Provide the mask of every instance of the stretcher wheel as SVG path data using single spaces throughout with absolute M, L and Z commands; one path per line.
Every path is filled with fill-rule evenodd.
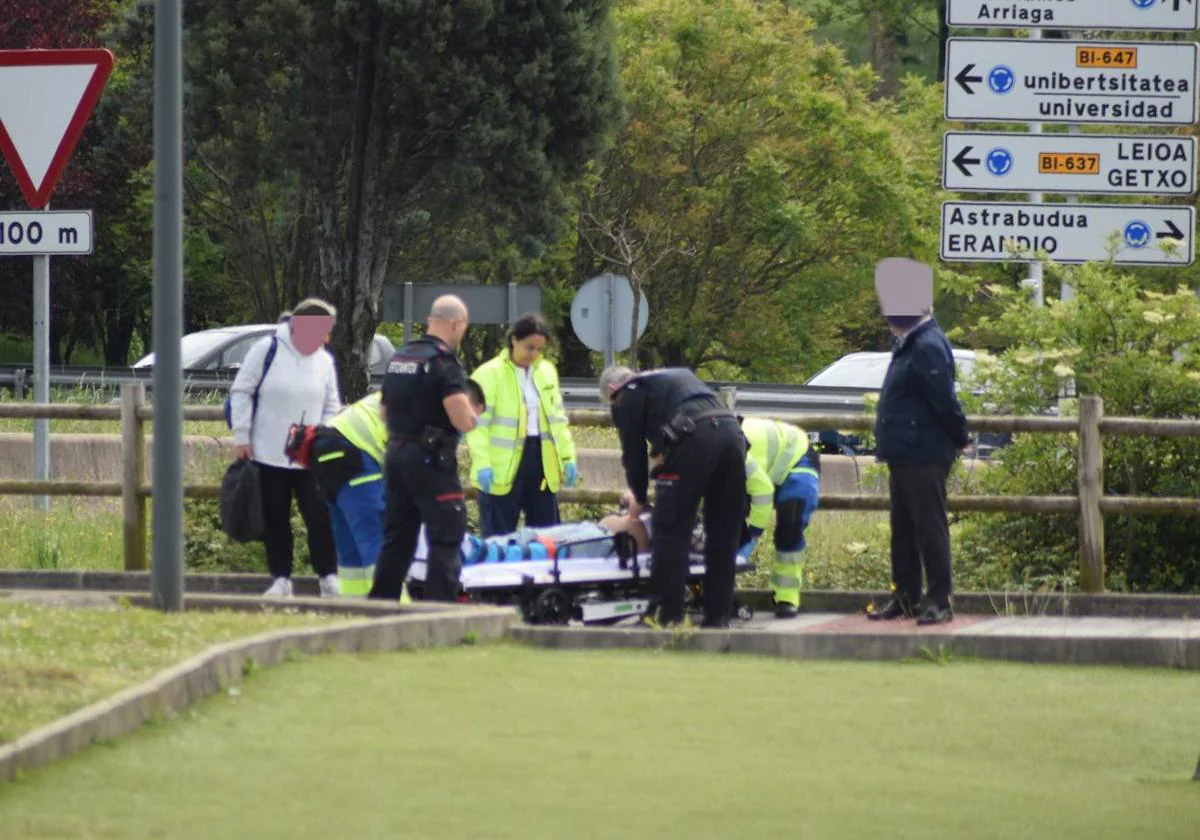
M 751 606 L 744 604 L 736 604 L 736 615 L 739 620 L 749 622 L 754 616 L 754 610 Z
M 533 624 L 555 624 L 564 625 L 568 623 L 572 614 L 572 599 L 561 589 L 548 589 L 539 594 L 533 604 L 530 617 Z

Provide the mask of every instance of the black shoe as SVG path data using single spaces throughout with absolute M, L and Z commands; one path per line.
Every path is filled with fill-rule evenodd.
M 940 606 L 929 604 L 921 609 L 916 621 L 917 625 L 924 626 L 947 623 L 953 620 L 953 613 L 950 606 Z
M 867 617 L 871 620 L 884 620 L 889 621 L 901 618 L 913 618 L 917 612 L 907 600 L 897 596 L 892 596 L 881 609 L 876 609 L 873 603 L 867 607 Z
M 731 622 L 727 619 L 706 619 L 700 624 L 701 629 L 731 629 Z
M 797 617 L 798 613 L 797 606 L 787 603 L 776 603 L 774 609 L 774 614 L 777 619 L 789 619 Z

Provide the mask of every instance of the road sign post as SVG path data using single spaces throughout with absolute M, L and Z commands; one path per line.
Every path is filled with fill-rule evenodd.
M 621 352 L 631 347 L 634 310 L 634 298 L 632 288 L 627 278 L 608 273 L 592 278 L 581 286 L 572 301 L 570 318 L 572 325 L 581 342 L 591 350 L 603 353 L 605 366 L 613 365 L 616 352 Z M 645 294 L 639 291 L 637 333 L 640 337 L 648 326 L 649 306 Z
M 1189 266 L 1194 260 L 1195 209 L 1185 205 L 1043 204 L 1008 202 L 947 201 L 942 204 L 941 259 L 953 262 L 1000 262 L 1012 258 L 1015 251 L 1026 258 L 1039 251 L 1060 264 L 1108 260 L 1110 240 L 1116 237 L 1118 249 L 1112 260 L 1117 264 L 1151 266 Z
M 70 49 L 66 50 L 0 50 L 0 148 L 30 208 L 40 210 L 47 207 L 53 191 L 74 150 L 112 70 L 113 54 L 103 49 Z M 49 403 L 50 255 L 90 253 L 92 245 L 91 213 L 0 213 L 0 255 L 24 255 L 33 256 L 33 336 L 34 402 Z M 49 422 L 45 419 L 34 420 L 34 479 L 50 480 Z M 48 496 L 34 496 L 35 508 L 49 509 Z

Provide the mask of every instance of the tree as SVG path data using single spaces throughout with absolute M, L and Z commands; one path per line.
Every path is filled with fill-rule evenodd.
M 1194 342 L 1200 328 L 1200 304 L 1193 290 L 1180 284 L 1162 292 L 1147 287 L 1143 276 L 1110 265 L 1092 264 L 1075 269 L 1049 265 L 1047 275 L 1060 282 L 1067 271 L 1077 296 L 1068 304 L 1052 298 L 1045 307 L 1033 307 L 1024 293 L 993 283 L 983 291 L 996 299 L 998 315 L 982 317 L 975 328 L 1009 345 L 1006 351 L 977 365 L 975 386 L 982 396 L 967 398 L 977 411 L 985 401 L 990 412 L 1023 414 L 1039 413 L 1054 405 L 1065 383 L 1073 380 L 1077 393 L 1102 396 L 1107 416 L 1194 417 L 1200 401 L 1200 348 Z M 1109 586 L 1116 590 L 1200 592 L 1200 521 L 1189 517 L 1113 517 L 1106 517 L 1106 546 Z M 1000 567 L 1009 580 L 1074 580 L 1078 545 L 1075 517 L 965 516 L 961 534 L 963 561 Z M 1188 497 L 1200 495 L 1200 444 L 1195 439 L 1104 436 L 1104 492 L 1112 494 Z M 988 492 L 1074 495 L 1077 469 L 1074 436 L 1019 435 L 981 480 Z M 1078 410 L 1070 399 L 1060 406 L 1067 415 Z M 1176 273 L 1176 284 L 1187 276 Z
M 217 161 L 216 170 L 240 188 L 294 178 L 310 195 L 317 290 L 337 305 L 340 314 L 333 342 L 346 399 L 366 392 L 366 351 L 378 321 L 380 296 L 396 243 L 425 229 L 452 225 L 457 217 L 480 213 L 505 224 L 525 253 L 535 254 L 554 230 L 562 210 L 560 184 L 580 173 L 620 114 L 606 0 L 351 0 L 302 4 L 291 0 L 209 0 L 186 7 L 190 143 Z
M 622 4 L 617 16 L 623 87 L 630 119 L 601 163 L 598 176 L 581 188 L 579 238 L 594 251 L 597 268 L 619 268 L 645 290 L 653 315 L 643 343 L 657 362 L 771 378 L 795 378 L 797 364 L 827 354 L 839 335 L 838 309 L 871 290 L 869 268 L 881 253 L 923 254 L 932 240 L 931 229 L 917 213 L 928 209 L 913 193 L 937 181 L 933 173 L 909 165 L 907 140 L 897 137 L 895 103 L 871 101 L 872 77 L 868 69 L 851 67 L 837 48 L 812 41 L 810 20 L 782 3 L 745 0 L 641 0 Z M 935 122 L 929 122 L 928 148 L 936 159 Z M 931 97 L 911 96 L 924 116 Z
M 124 363 L 134 334 L 143 321 L 149 300 L 150 276 L 141 267 L 148 265 L 150 246 L 148 218 L 140 219 L 139 191 L 148 187 L 143 171 L 149 159 L 148 129 L 140 133 L 137 120 L 124 111 L 133 80 L 125 56 L 119 56 L 113 75 L 54 194 L 52 206 L 94 210 L 97 231 L 95 252 L 87 257 L 54 259 L 51 289 L 51 357 L 54 362 L 68 361 L 81 346 L 97 346 L 107 363 Z M 103 32 L 114 16 L 117 0 L 46 0 L 36 3 L 0 0 L 0 49 L 58 49 L 103 46 Z M 20 295 L 2 313 L 6 324 L 26 335 L 32 327 L 29 297 Z M 0 177 L 0 205 L 17 208 L 24 204 L 14 180 L 5 168 Z M 28 262 L 5 260 L 0 272 L 13 279 L 12 288 L 27 288 Z

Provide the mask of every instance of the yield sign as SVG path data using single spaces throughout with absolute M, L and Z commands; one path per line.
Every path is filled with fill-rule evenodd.
M 112 70 L 114 56 L 108 50 L 98 49 L 0 51 L 0 147 L 30 207 L 35 210 L 45 207 L 80 137 Z

